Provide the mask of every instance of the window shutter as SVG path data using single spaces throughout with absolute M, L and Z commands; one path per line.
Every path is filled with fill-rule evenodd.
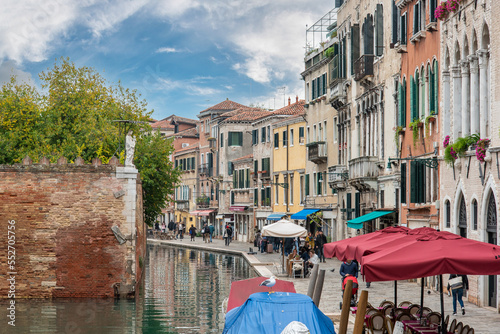
M 252 130 L 252 145 L 256 145 L 257 143 L 257 130 L 253 129 L 255 130 Z
M 407 43 L 407 13 L 405 13 L 405 14 L 401 16 L 400 33 L 400 41 L 401 45 L 406 45 Z
M 439 104 L 439 98 L 438 100 L 439 92 L 439 82 L 438 78 L 439 76 L 438 67 L 438 63 L 436 60 L 434 63 L 434 70 L 433 68 L 434 76 L 433 74 L 434 83 L 433 88 L 434 86 L 434 102 L 435 100 L 434 107 L 434 111 L 436 115 L 438 114 Z
M 228 175 L 233 175 L 233 164 L 232 162 L 228 162 Z
M 224 135 L 222 132 L 220 135 L 220 147 L 224 147 Z
M 238 140 L 238 144 L 237 144 L 238 146 L 242 146 L 243 142 L 243 134 L 242 132 L 238 132 L 237 134 Z
M 427 167 L 423 164 L 418 164 L 420 170 L 418 175 L 419 179 L 419 185 L 420 183 L 419 190 L 419 203 L 425 203 L 426 201 L 426 173 Z
M 403 127 L 406 127 L 406 123 L 407 105 L 407 87 L 406 78 L 403 78 L 402 97 L 402 103 L 403 109 L 402 114 L 403 118 L 402 121 Z
M 323 81 L 321 76 L 317 78 L 318 82 L 318 97 L 322 95 L 323 89 Z
M 351 74 L 354 74 L 354 64 L 356 60 L 360 57 L 360 31 L 359 24 L 355 24 L 351 26 Z
M 257 207 L 258 205 L 258 190 L 256 187 L 254 190 L 254 206 Z
M 357 192 L 355 194 L 355 218 L 358 217 L 360 217 L 360 194 L 361 193 Z
M 269 199 L 269 203 L 270 203 L 271 195 L 271 187 L 266 187 L 265 191 L 266 197 L 266 199 Z
M 375 20 L 376 28 L 375 26 L 376 35 L 375 40 L 376 38 L 375 46 L 376 44 L 376 51 L 375 49 L 376 56 L 381 56 L 383 53 L 383 30 L 384 32 L 383 23 L 383 5 L 381 4 L 377 4 L 376 7 L 376 15 Z
M 391 43 L 396 44 L 398 41 L 398 28 L 399 15 L 397 6 L 395 4 L 395 0 L 393 0 L 392 3 L 392 30 Z
M 309 174 L 306 174 L 305 177 L 305 196 L 309 196 Z
M 264 126 L 261 130 L 261 143 L 264 143 L 266 139 L 266 129 Z
M 401 203 L 406 203 L 406 184 L 407 176 L 406 169 L 407 165 L 406 163 L 402 163 L 401 166 L 401 191 Z
M 248 167 L 246 170 L 246 181 L 245 188 L 249 188 L 250 186 L 250 176 L 249 178 L 250 173 L 249 175 L 250 170 Z
M 258 160 L 254 160 L 254 173 L 256 174 L 258 171 Z
M 349 210 L 352 206 L 351 193 L 347 193 L 346 195 L 347 209 L 347 220 L 350 220 L 352 218 L 352 214 L 351 210 Z
M 413 8 L 413 34 L 414 36 L 417 32 L 417 8 L 418 4 L 415 4 Z
M 410 77 L 410 100 L 411 106 L 410 104 L 411 112 L 411 117 L 410 122 L 413 122 L 416 117 L 417 119 L 416 100 L 416 90 L 415 81 L 411 75 Z
M 304 136 L 304 127 L 299 127 L 299 138 L 303 138 Z
M 410 165 L 410 202 L 413 203 L 418 203 L 418 197 L 419 192 L 418 191 L 417 174 L 418 172 L 417 163 L 411 160 Z
M 402 102 L 403 91 L 402 84 L 398 82 L 398 92 L 397 96 L 398 102 L 398 125 L 404 127 L 403 122 L 403 100 Z
M 374 31 L 373 16 L 369 14 L 368 14 L 364 22 L 362 29 L 363 29 L 364 43 L 364 55 L 373 55 L 374 53 Z
M 233 188 L 237 188 L 237 171 L 233 171 Z
M 437 0 L 430 0 L 430 5 L 429 3 L 430 9 L 429 15 L 430 17 L 430 22 L 437 22 L 437 20 L 435 16 L 435 12 L 437 4 Z
M 274 134 L 274 146 L 275 148 L 279 148 L 279 134 L 278 132 Z
M 317 95 L 316 97 L 316 79 L 313 79 L 312 82 L 312 95 L 311 99 L 313 100 L 316 99 Z
M 347 74 L 346 54 L 347 42 L 346 37 L 345 36 L 342 40 L 342 46 L 340 52 L 339 50 L 340 56 L 339 56 L 341 64 L 340 62 L 341 67 L 339 67 L 339 71 L 341 71 L 341 74 L 340 78 L 346 78 Z

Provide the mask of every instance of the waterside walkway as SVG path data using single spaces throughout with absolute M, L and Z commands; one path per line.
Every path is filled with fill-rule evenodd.
M 249 263 L 262 276 L 268 277 L 275 274 L 274 264 L 281 264 L 281 255 L 277 253 L 268 254 L 258 252 L 254 255 L 247 255 L 250 247 L 257 252 L 253 244 L 235 241 L 228 246 L 224 246 L 224 240 L 214 239 L 212 243 L 206 243 L 200 238 L 196 238 L 196 242 L 190 241 L 189 237 L 182 240 L 162 240 L 148 239 L 148 243 L 158 243 L 203 250 L 239 255 L 245 257 Z M 464 296 L 466 315 L 452 316 L 452 299 L 445 294 L 445 315 L 450 314 L 450 323 L 454 318 L 474 328 L 476 334 L 500 334 L 500 315 L 493 308 L 482 308 L 467 302 Z M 341 262 L 336 259 L 326 259 L 326 263 L 320 263 L 320 270 L 325 269 L 325 280 L 319 308 L 333 319 L 340 318 L 340 310 L 339 306 L 342 299 L 339 270 Z M 367 289 L 369 302 L 375 306 L 385 299 L 394 301 L 394 282 L 373 282 L 370 288 L 365 288 L 365 282 L 360 278 L 360 291 Z M 408 300 L 416 303 L 420 303 L 420 285 L 414 282 L 398 281 L 398 302 Z M 424 305 L 436 311 L 440 311 L 439 294 L 434 291 L 425 289 Z M 277 278 L 294 282 L 297 293 L 307 294 L 309 278 L 297 278 L 279 277 Z M 351 315 L 351 323 L 348 327 L 348 333 L 352 333 L 354 319 Z M 335 328 L 338 329 L 338 321 L 335 321 Z M 331 269 L 336 269 L 332 273 Z

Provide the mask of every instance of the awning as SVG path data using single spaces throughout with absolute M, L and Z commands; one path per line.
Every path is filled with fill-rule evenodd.
M 217 214 L 215 218 L 218 219 L 224 219 L 224 215 L 220 214 L 218 216 Z
M 230 209 L 232 211 L 244 211 L 249 208 L 247 207 L 249 206 L 230 206 L 229 210 Z
M 304 209 L 294 214 L 290 217 L 290 219 L 299 220 L 303 220 L 307 219 L 307 216 L 318 211 L 321 211 L 318 209 Z
M 375 219 L 393 212 L 395 211 L 374 211 L 367 214 L 348 221 L 347 226 L 354 229 L 360 229 L 363 227 L 363 223 L 367 221 Z
M 190 215 L 201 216 L 210 216 L 208 215 L 216 210 L 194 210 L 196 211 L 192 211 L 191 210 Z
M 281 218 L 287 214 L 284 213 L 274 213 L 270 215 L 265 219 L 270 220 L 277 221 L 281 219 Z

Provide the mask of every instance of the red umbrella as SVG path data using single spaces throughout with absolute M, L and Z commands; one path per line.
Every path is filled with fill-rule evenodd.
M 257 277 L 249 279 L 241 280 L 232 282 L 229 296 L 228 301 L 227 312 L 236 307 L 238 307 L 245 303 L 245 302 L 251 294 L 258 292 L 268 292 L 270 288 L 263 286 L 258 286 L 267 278 L 263 277 Z M 276 279 L 276 283 L 273 287 L 272 290 L 276 292 L 289 292 L 296 293 L 293 282 L 281 280 Z
M 469 275 L 500 275 L 500 247 L 495 245 L 464 238 L 449 232 L 440 232 L 434 231 L 433 233 L 418 235 L 419 234 L 409 235 L 407 241 L 366 256 L 361 259 L 362 270 L 366 280 L 371 282 L 377 281 L 400 280 L 444 274 L 453 273 Z
M 324 245 L 324 256 L 329 258 L 335 256 L 340 260 L 352 259 L 361 260 L 356 255 L 358 247 L 363 247 L 363 251 L 360 250 L 360 254 L 364 254 L 367 249 L 365 245 L 371 244 L 371 242 L 378 246 L 381 241 L 386 241 L 394 240 L 406 234 L 409 230 L 409 228 L 401 226 L 392 226 L 384 229 L 362 235 L 359 236 L 330 243 Z

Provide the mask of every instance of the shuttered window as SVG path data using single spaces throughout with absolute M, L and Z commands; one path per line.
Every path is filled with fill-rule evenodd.
M 407 13 L 404 13 L 400 18 L 400 30 L 399 35 L 400 39 L 399 40 L 401 45 L 406 45 L 407 43 Z
M 374 31 L 373 16 L 370 14 L 368 14 L 364 21 L 362 29 L 363 31 L 364 43 L 363 54 L 366 55 L 373 55 L 374 53 Z
M 398 8 L 395 4 L 394 0 L 392 2 L 392 28 L 391 41 L 392 45 L 397 43 L 399 39 L 398 38 L 399 27 L 400 13 Z
M 425 203 L 425 190 L 426 184 L 425 180 L 426 176 L 426 169 L 425 165 L 415 162 L 417 161 L 412 161 L 410 165 L 410 181 L 411 179 L 410 190 L 411 197 L 410 199 L 412 203 Z
M 279 134 L 278 132 L 274 134 L 274 146 L 275 148 L 279 148 Z
M 252 145 L 256 145 L 258 141 L 258 130 L 254 129 L 253 131 L 252 129 Z
M 261 143 L 264 143 L 266 140 L 266 127 L 263 127 L 261 130 Z
M 357 192 L 355 194 L 355 216 L 354 218 L 360 217 L 360 194 L 361 193 Z
M 406 163 L 402 163 L 401 166 L 401 203 L 407 204 L 406 198 L 407 180 L 407 165 Z
M 383 33 L 384 29 L 383 24 L 383 6 L 382 4 L 376 4 L 375 17 L 375 55 L 380 57 L 383 53 Z
M 254 160 L 254 173 L 257 174 L 258 170 L 258 160 Z
M 310 192 L 310 188 L 309 181 L 310 181 L 309 174 L 306 174 L 305 177 L 305 196 L 309 196 Z
M 228 135 L 228 146 L 242 146 L 242 142 L 243 136 L 242 132 L 229 132 Z
M 434 66 L 433 70 L 434 74 L 433 79 L 434 79 L 434 83 L 433 85 L 434 89 L 433 91 L 435 104 L 434 105 L 434 112 L 437 116 L 439 109 L 439 98 L 438 100 L 439 92 L 439 82 L 438 78 L 439 74 L 438 69 L 438 62 L 436 61 L 434 61 Z
M 347 220 L 353 219 L 352 218 L 352 211 L 350 210 L 352 207 L 351 193 L 347 193 L 346 196 L 347 208 Z
M 437 22 L 437 19 L 435 15 L 435 11 L 437 7 L 437 0 L 429 0 L 429 21 L 432 22 Z
M 222 132 L 220 135 L 220 147 L 224 147 L 224 135 Z
M 245 182 L 245 188 L 249 188 L 250 186 L 250 169 L 248 168 L 246 169 Z
M 360 31 L 359 24 L 355 24 L 351 26 L 351 74 L 354 74 L 354 64 L 356 60 L 360 57 Z

